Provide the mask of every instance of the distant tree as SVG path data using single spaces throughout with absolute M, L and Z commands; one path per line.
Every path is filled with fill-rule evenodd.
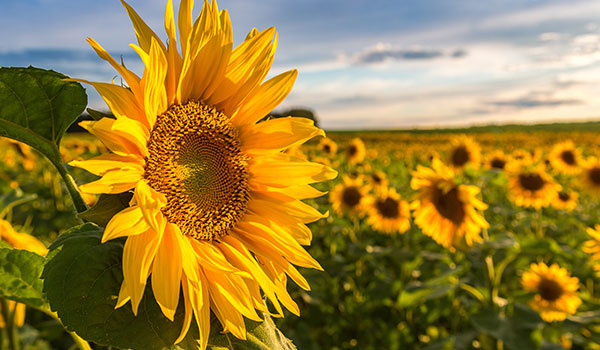
M 306 118 L 313 120 L 314 124 L 318 127 L 318 120 L 314 111 L 306 108 L 290 108 L 292 109 L 285 110 L 281 112 L 276 112 L 274 111 L 260 121 L 272 118 L 276 118 L 287 117 L 289 116 Z

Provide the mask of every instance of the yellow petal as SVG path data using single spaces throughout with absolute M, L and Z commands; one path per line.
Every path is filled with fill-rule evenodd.
M 166 198 L 163 194 L 156 191 L 147 184 L 145 180 L 140 180 L 135 187 L 134 198 L 137 204 L 140 208 L 144 217 L 147 222 L 155 231 L 160 232 L 164 231 L 165 220 L 160 210 L 166 205 Z
M 325 136 L 324 131 L 314 126 L 314 122 L 306 118 L 286 117 L 288 118 L 279 118 L 273 119 L 243 128 L 240 137 L 243 149 L 251 154 L 265 152 L 278 152 L 286 148 L 301 144 L 310 139 L 316 136 Z
M 81 191 L 88 193 L 97 194 L 105 193 L 109 194 L 122 193 L 129 190 L 134 187 L 141 181 L 143 173 L 143 168 L 141 167 L 129 167 L 121 169 L 108 171 L 101 179 L 80 186 Z
M 182 268 L 182 256 L 178 240 L 173 229 L 174 224 L 167 224 L 160 244 L 157 251 L 153 265 L 151 277 L 152 281 L 152 287 L 155 298 L 163 313 L 169 320 L 173 321 L 175 312 L 179 301 L 179 296 L 181 284 Z
M 69 165 L 81 168 L 95 175 L 101 176 L 107 173 L 108 171 L 131 167 L 135 168 L 143 165 L 143 160 L 138 157 L 127 155 L 122 155 L 107 153 L 87 160 L 79 161 L 81 160 L 76 160 L 69 162 Z
M 151 48 L 151 44 L 153 39 L 160 44 L 160 47 L 164 53 L 166 50 L 159 38 L 145 22 L 141 18 L 132 7 L 128 5 L 125 1 L 121 0 L 122 4 L 126 9 L 134 27 L 138 41 L 140 47 L 146 52 L 150 52 Z
M 115 238 L 140 234 L 148 230 L 150 227 L 144 219 L 142 212 L 139 206 L 134 206 L 125 209 L 114 215 L 108 223 L 102 237 L 102 243 Z
M 135 120 L 123 117 L 118 119 L 104 118 L 98 121 L 82 121 L 80 125 L 97 137 L 112 151 L 121 155 L 134 155 L 142 158 L 148 155 L 146 144 L 149 137 L 149 131 L 143 124 Z
M 293 86 L 297 77 L 297 70 L 294 69 L 276 76 L 270 79 L 252 91 L 250 95 L 243 100 L 241 106 L 232 119 L 232 124 L 236 125 L 246 125 L 253 124 L 264 117 L 274 109 L 287 97 Z
M 301 160 L 296 160 L 291 157 L 284 155 L 275 156 L 254 161 L 250 164 L 249 169 L 253 176 L 253 180 L 268 186 L 277 187 L 283 187 L 307 184 L 329 180 L 337 177 L 337 171 L 320 163 L 308 162 Z

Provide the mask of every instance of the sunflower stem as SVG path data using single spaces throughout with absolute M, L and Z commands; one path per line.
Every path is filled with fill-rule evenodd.
M 61 176 L 65 184 L 77 212 L 80 213 L 87 210 L 88 208 L 80 193 L 78 188 L 73 178 L 67 170 L 62 162 L 50 159 L 56 168 Z
M 10 350 L 19 350 L 20 346 L 16 327 L 15 323 L 16 305 L 15 303 L 15 308 L 11 311 L 9 308 L 9 304 L 6 299 L 2 298 L 1 301 L 2 312 L 2 316 L 4 320 L 7 333 L 8 343 Z
M 536 237 L 539 238 L 543 238 L 544 234 L 542 226 L 542 208 L 540 207 L 541 208 L 536 208 L 536 214 L 537 212 L 536 219 Z

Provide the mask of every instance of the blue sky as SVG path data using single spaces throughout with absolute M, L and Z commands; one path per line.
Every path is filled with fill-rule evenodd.
M 315 110 L 324 128 L 339 129 L 426 127 L 477 124 L 591 119 L 600 117 L 600 99 L 596 97 L 600 89 L 600 1 L 434 0 L 412 1 L 306 0 L 302 1 L 286 0 L 221 0 L 218 5 L 229 10 L 234 30 L 234 42 L 239 43 L 250 29 L 275 26 L 279 33 L 279 43 L 272 74 L 298 67 L 300 73 L 293 91 L 280 107 L 308 107 Z M 37 66 L 56 70 L 71 76 L 100 81 L 111 81 L 115 76 L 114 71 L 96 56 L 84 41 L 87 36 L 94 38 L 116 57 L 123 56 L 126 64 L 141 74 L 141 62 L 127 45 L 136 40 L 129 20 L 119 0 L 0 0 L 0 66 Z M 163 19 L 165 1 L 131 0 L 131 4 L 156 32 L 164 38 Z M 90 106 L 99 109 L 106 108 L 89 86 Z

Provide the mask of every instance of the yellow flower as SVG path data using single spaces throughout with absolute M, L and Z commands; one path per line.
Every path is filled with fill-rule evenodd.
M 509 161 L 509 157 L 501 150 L 497 150 L 492 153 L 486 156 L 486 160 L 485 165 L 486 168 L 492 170 L 504 170 L 506 166 L 506 165 Z
M 572 211 L 577 207 L 578 203 L 578 194 L 573 191 L 566 192 L 568 191 L 562 191 L 557 193 L 557 197 L 550 203 L 554 208 L 563 210 L 568 211 Z
M 369 187 L 364 185 L 363 176 L 358 176 L 353 178 L 348 176 L 344 176 L 343 181 L 334 187 L 329 194 L 330 201 L 335 212 L 341 215 L 347 212 L 358 215 L 363 215 L 367 208 Z
M 354 138 L 349 145 L 346 150 L 346 155 L 347 159 L 350 164 L 354 164 L 362 162 L 365 158 L 366 152 L 365 146 L 363 142 L 360 138 Z
M 369 199 L 369 207 L 368 211 L 369 215 L 367 222 L 373 228 L 388 233 L 395 233 L 393 232 L 403 233 L 410 228 L 410 212 L 408 202 L 402 199 L 395 189 L 391 188 L 382 188 L 376 196 Z
M 508 169 L 509 175 L 509 185 L 508 183 L 509 198 L 518 206 L 539 208 L 549 206 L 554 199 L 558 196 L 558 192 L 562 189 L 561 185 L 556 183 L 550 175 L 545 172 L 543 166 L 539 165 L 534 167 L 527 166 L 523 163 L 513 165 Z
M 332 140 L 329 138 L 323 137 L 325 138 L 322 138 L 318 146 L 318 147 L 324 155 L 328 156 L 332 156 L 336 154 L 338 147 L 336 143 Z
M 460 170 L 469 165 L 474 168 L 478 168 L 481 161 L 481 155 L 480 146 L 470 137 L 463 135 L 461 135 L 451 140 L 452 147 L 448 157 L 448 163 L 454 170 Z
M 529 292 L 536 292 L 536 294 L 530 302 L 530 306 L 539 313 L 542 319 L 547 322 L 560 321 L 564 320 L 566 316 L 574 314 L 581 303 L 581 300 L 577 293 L 579 282 L 576 277 L 571 277 L 566 269 L 562 268 L 555 264 L 549 267 L 543 263 L 532 263 L 529 270 L 523 273 L 521 281 L 524 289 Z
M 369 180 L 373 187 L 378 189 L 382 189 L 387 187 L 389 182 L 387 176 L 384 172 L 376 170 L 372 171 L 369 175 Z
M 482 240 L 480 233 L 481 229 L 490 227 L 485 219 L 476 209 L 483 210 L 487 209 L 487 205 L 475 197 L 481 192 L 477 186 L 455 184 L 453 170 L 445 166 L 437 158 L 432 161 L 432 168 L 428 168 L 421 165 L 417 166 L 417 170 L 412 173 L 411 188 L 417 191 L 417 199 L 410 204 L 415 210 L 413 214 L 414 222 L 422 229 L 423 233 L 431 237 L 438 243 L 447 248 L 453 248 L 459 245 L 464 238 L 466 244 L 470 246 Z
M 590 259 L 594 264 L 594 268 L 598 276 L 600 276 L 600 225 L 596 225 L 595 228 L 587 228 L 587 232 L 591 237 L 593 239 L 587 240 L 584 244 L 583 251 L 591 255 Z
M 575 147 L 572 141 L 569 140 L 564 142 L 557 144 L 553 147 L 549 157 L 550 162 L 553 168 L 560 172 L 567 174 L 575 174 L 581 171 L 580 167 L 581 157 L 581 151 Z
M 579 181 L 583 189 L 588 193 L 596 197 L 600 197 L 600 160 L 595 157 L 591 157 L 586 159 L 582 166 L 582 171 L 579 176 Z
M 46 255 L 48 251 L 44 244 L 35 237 L 25 233 L 16 232 L 9 222 L 0 219 L 0 239 L 6 242 L 14 248 L 25 250 L 35 253 L 42 256 Z M 16 325 L 20 327 L 24 325 L 25 317 L 25 304 L 15 302 L 9 300 L 7 304 L 9 308 L 14 314 Z M 5 321 L 0 314 L 0 329 L 6 326 Z
M 87 40 L 102 59 L 110 62 L 129 87 L 108 83 L 90 82 L 104 98 L 116 119 L 83 122 L 82 126 L 101 140 L 112 152 L 88 160 L 70 162 L 97 175 L 102 179 L 80 186 L 87 193 L 117 193 L 132 191 L 130 206 L 114 216 L 106 226 L 102 241 L 127 236 L 123 256 L 123 280 L 116 307 L 121 307 L 129 301 L 136 315 L 149 276 L 156 300 L 165 316 L 172 320 L 182 292 L 185 309 L 184 324 L 177 342 L 185 337 L 194 316 L 200 330 L 199 343 L 204 350 L 209 336 L 211 310 L 225 329 L 239 339 L 246 339 L 245 319 L 262 320 L 256 311 L 269 312 L 262 300 L 261 288 L 278 315 L 283 316 L 282 306 L 299 315 L 299 309 L 286 290 L 286 274 L 307 291 L 310 287 L 293 265 L 323 269 L 301 246 L 310 244 L 312 235 L 306 224 L 326 216 L 300 200 L 323 195 L 309 184 L 336 177 L 335 171 L 321 164 L 307 162 L 281 152 L 324 133 L 310 119 L 289 117 L 258 122 L 285 98 L 293 86 L 298 71 L 291 70 L 263 82 L 272 64 L 277 38 L 274 28 L 251 31 L 240 45 L 232 49 L 233 36 L 228 11 L 218 9 L 216 2 L 205 2 L 197 20 L 192 19 L 193 0 L 181 0 L 176 26 L 171 0 L 166 7 L 165 24 L 168 40 L 165 45 L 128 4 L 123 3 L 132 21 L 139 45 L 131 45 L 142 59 L 145 69 L 141 78 L 117 62 L 93 39 Z

